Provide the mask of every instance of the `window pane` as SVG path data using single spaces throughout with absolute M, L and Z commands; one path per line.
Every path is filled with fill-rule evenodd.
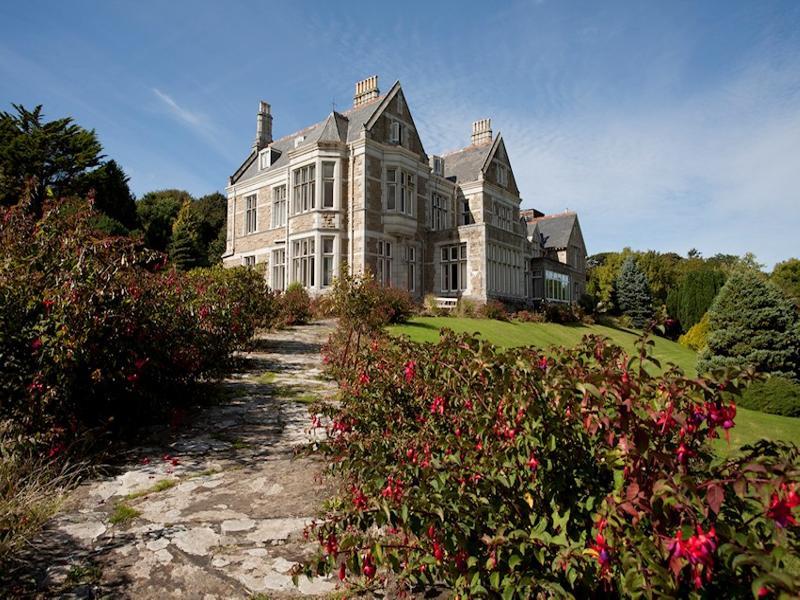
M 333 238 L 323 238 L 323 253 L 328 254 L 332 254 L 333 252 Z
M 323 206 L 328 208 L 333 207 L 334 203 L 334 181 L 330 180 L 326 180 L 324 183 L 324 191 Z
M 334 178 L 334 162 L 323 162 L 322 166 L 323 168 L 323 178 Z

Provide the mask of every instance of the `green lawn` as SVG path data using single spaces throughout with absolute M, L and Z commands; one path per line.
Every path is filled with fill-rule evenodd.
M 438 340 L 440 328 L 446 327 L 458 332 L 479 333 L 487 340 L 499 346 L 510 347 L 532 345 L 544 348 L 555 345 L 573 346 L 580 342 L 584 335 L 594 334 L 603 335 L 630 352 L 634 352 L 634 346 L 637 336 L 624 330 L 598 325 L 535 323 L 506 322 L 493 320 L 450 317 L 415 317 L 406 324 L 393 326 L 388 329 L 393 333 L 408 335 L 412 340 L 422 342 L 434 342 Z M 695 364 L 696 356 L 693 351 L 678 344 L 662 338 L 654 337 L 656 358 L 660 360 L 665 367 L 668 361 L 677 364 L 690 376 L 696 376 Z
M 408 335 L 412 340 L 422 342 L 434 342 L 438 340 L 440 328 L 446 327 L 457 332 L 479 333 L 487 340 L 501 347 L 511 347 L 533 345 L 544 348 L 554 345 L 576 345 L 586 334 L 599 334 L 607 337 L 630 352 L 634 351 L 635 334 L 622 330 L 600 325 L 561 325 L 549 323 L 523 323 L 451 317 L 416 317 L 405 324 L 388 327 L 391 333 Z M 715 445 L 716 451 L 722 456 L 730 455 L 740 446 L 754 442 L 762 438 L 800 443 L 800 419 L 780 416 L 739 408 L 735 426 L 730 433 L 730 445 L 724 440 L 716 440 Z M 655 337 L 655 355 L 665 367 L 670 362 L 681 367 L 689 377 L 696 376 L 695 364 L 696 356 L 694 352 L 674 342 Z

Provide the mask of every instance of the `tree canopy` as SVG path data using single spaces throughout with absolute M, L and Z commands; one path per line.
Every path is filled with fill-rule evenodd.
M 94 131 L 84 129 L 68 118 L 45 122 L 41 104 L 30 111 L 21 105 L 13 104 L 15 113 L 0 112 L 0 203 L 7 205 L 17 204 L 25 195 L 25 191 L 29 189 L 30 209 L 36 213 L 40 212 L 42 203 L 48 195 L 55 196 L 68 195 L 76 192 L 75 186 L 81 175 L 100 164 L 102 147 Z
M 793 300 L 796 305 L 800 307 L 800 259 L 795 258 L 791 258 L 776 265 L 769 279 L 783 290 L 786 295 Z

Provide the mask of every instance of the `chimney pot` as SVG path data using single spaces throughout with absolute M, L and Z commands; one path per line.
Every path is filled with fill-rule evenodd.
M 473 145 L 481 145 L 487 143 L 491 143 L 492 139 L 491 119 L 485 118 L 473 122 L 472 127 L 472 133 L 471 140 Z
M 355 90 L 353 106 L 357 107 L 379 96 L 378 81 L 377 75 L 373 75 L 355 84 Z

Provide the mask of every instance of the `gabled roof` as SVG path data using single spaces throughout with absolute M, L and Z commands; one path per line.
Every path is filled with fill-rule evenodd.
M 577 221 L 577 216 L 575 212 L 568 211 L 566 212 L 552 215 L 548 215 L 530 220 L 527 224 L 528 237 L 536 244 L 540 237 L 544 243 L 544 247 L 556 249 L 566 248 L 569 244 L 570 237 Z
M 289 161 L 288 153 L 292 150 L 321 142 L 337 142 L 350 143 L 357 140 L 367 121 L 377 112 L 386 96 L 380 96 L 352 109 L 342 113 L 332 112 L 322 121 L 274 141 L 268 146 L 281 153 L 278 158 L 269 168 L 258 171 L 257 151 L 252 150 L 243 163 L 231 177 L 231 183 L 247 179 L 256 175 L 285 167 Z
M 475 181 L 480 179 L 480 175 L 493 148 L 493 144 L 484 144 L 480 145 L 472 145 L 457 151 L 443 155 L 445 170 L 445 177 L 459 183 Z

